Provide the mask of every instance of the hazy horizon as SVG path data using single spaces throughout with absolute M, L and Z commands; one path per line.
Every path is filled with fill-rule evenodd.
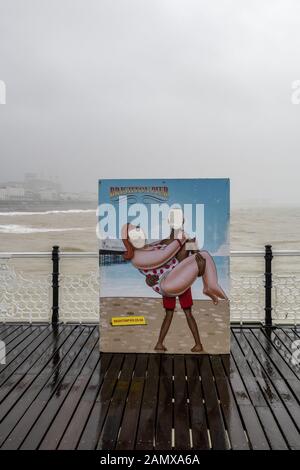
M 300 207 L 300 201 L 292 202 L 285 202 L 275 203 L 270 200 L 266 199 L 261 199 L 250 198 L 244 200 L 236 201 L 231 199 L 230 204 L 232 208 L 240 209 L 244 207 L 250 208 L 254 208 L 254 209 L 259 207 L 264 208 L 271 208 L 294 207 Z M 61 184 L 61 191 L 64 192 L 66 185 L 55 177 L 50 175 L 37 175 L 37 177 L 45 180 L 54 181 Z M 18 204 L 18 199 L 7 199 L 2 201 L 4 204 L 12 206 Z M 0 185 L 7 183 L 22 183 L 24 179 L 16 180 L 5 180 L 0 178 Z M 97 202 L 98 194 L 98 180 L 96 188 L 91 188 L 88 192 L 95 194 L 95 202 Z M 75 190 L 74 192 L 79 194 L 86 191 Z M 73 200 L 74 206 L 76 206 L 76 200 Z M 43 205 L 42 199 L 40 202 L 41 206 Z M 28 208 L 30 210 L 30 204 Z M 139 178 L 136 179 L 139 180 Z
M 300 78 L 299 52 L 300 48 L 300 3 L 295 0 L 254 0 L 250 2 L 238 0 L 153 0 L 149 2 L 142 0 L 58 0 L 39 2 L 35 0 L 0 0 L 0 79 L 5 82 L 7 91 L 6 104 L 0 107 L 1 180 L 22 180 L 25 172 L 33 172 L 59 178 L 65 191 L 97 191 L 98 178 L 123 178 L 230 177 L 232 207 L 251 203 L 265 205 L 295 205 L 300 201 L 299 164 L 300 143 L 299 134 L 300 107 L 291 103 L 292 84 Z

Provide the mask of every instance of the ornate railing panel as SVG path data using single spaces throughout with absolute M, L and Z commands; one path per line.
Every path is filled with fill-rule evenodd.
M 27 321 L 31 322 L 44 321 L 50 321 L 51 317 L 51 274 L 40 274 L 37 276 L 21 271 L 17 271 L 15 267 L 9 259 L 0 259 L 0 322 Z
M 50 272 L 51 252 L 44 253 L 30 253 L 0 254 L 0 322 L 25 321 L 33 322 L 42 321 L 51 321 L 52 311 L 52 278 Z M 99 322 L 99 274 L 97 268 L 98 252 L 93 253 L 60 253 L 60 257 L 69 259 L 73 263 L 76 258 L 92 258 L 93 262 L 87 268 L 81 264 L 81 272 L 75 272 L 62 263 L 60 267 L 59 286 L 59 321 L 66 322 Z M 265 292 L 265 281 L 264 274 L 255 274 L 235 271 L 231 278 L 231 290 L 230 294 L 231 310 L 231 321 L 243 323 L 248 322 L 264 322 Z M 275 274 L 273 276 L 273 286 L 272 293 L 273 309 L 272 314 L 274 323 L 300 323 L 300 278 L 293 274 Z M 47 260 L 48 265 L 41 270 L 35 271 L 32 262 L 33 258 L 43 258 Z M 264 252 L 233 252 L 233 256 L 245 257 L 262 256 Z M 14 264 L 14 258 L 27 258 L 27 262 L 22 264 L 22 269 Z M 285 256 L 300 255 L 293 252 L 275 252 L 275 254 Z M 25 270 L 26 265 L 31 269 Z
M 60 307 L 59 312 L 60 321 L 67 322 L 99 322 L 99 276 L 98 272 L 89 272 L 91 273 L 75 275 L 65 274 L 60 275 Z
M 231 277 L 230 300 L 230 315 L 231 321 L 243 323 L 244 322 L 262 322 L 264 318 L 264 275 L 252 275 L 239 273 Z
M 273 275 L 273 321 L 279 323 L 299 323 L 300 319 L 300 278 L 294 275 L 285 275 Z

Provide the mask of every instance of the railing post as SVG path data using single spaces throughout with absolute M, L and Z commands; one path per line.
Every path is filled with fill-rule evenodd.
M 57 324 L 59 321 L 59 246 L 53 246 L 52 253 L 52 324 Z
M 265 257 L 264 255 L 265 261 L 265 327 L 272 327 L 272 261 L 273 257 L 272 250 L 272 245 L 265 245 Z

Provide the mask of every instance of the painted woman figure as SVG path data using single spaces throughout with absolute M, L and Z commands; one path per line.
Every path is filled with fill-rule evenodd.
M 129 223 L 122 227 L 122 237 L 125 248 L 124 259 L 129 260 L 146 278 L 146 282 L 152 289 L 163 297 L 163 304 L 166 314 L 161 327 L 158 341 L 155 347 L 156 351 L 167 351 L 163 343 L 172 321 L 177 296 L 184 312 L 195 341 L 195 345 L 190 351 L 195 352 L 202 352 L 203 350 L 197 325 L 191 309 L 193 302 L 191 292 L 191 286 L 200 275 L 203 279 L 203 293 L 208 296 L 217 304 L 219 298 L 226 299 L 226 295 L 218 283 L 216 267 L 210 254 L 206 251 L 195 250 L 191 251 L 185 249 L 188 238 L 182 229 L 172 230 L 170 238 L 151 244 L 146 244 L 146 237 L 142 229 Z

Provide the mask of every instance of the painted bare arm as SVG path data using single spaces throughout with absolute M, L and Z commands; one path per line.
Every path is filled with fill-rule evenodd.
M 184 234 L 179 243 L 179 240 L 174 240 L 168 245 L 163 249 L 148 249 L 150 248 L 135 250 L 132 260 L 133 265 L 140 269 L 153 269 L 163 265 L 173 257 L 175 256 L 177 252 L 181 249 L 181 244 L 185 242 Z

